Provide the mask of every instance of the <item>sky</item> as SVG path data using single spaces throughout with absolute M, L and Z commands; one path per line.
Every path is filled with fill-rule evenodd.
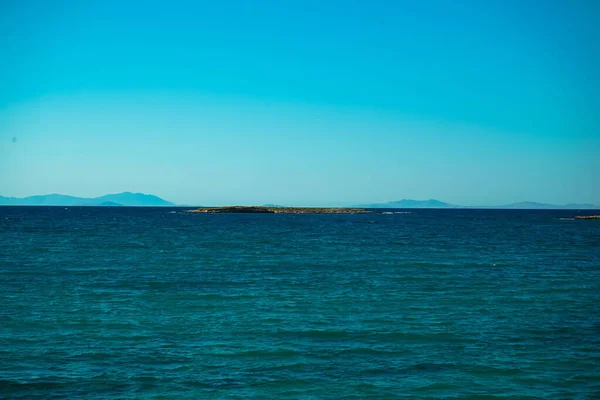
M 152 193 L 178 204 L 203 205 L 244 204 L 343 205 L 430 198 L 465 205 L 492 205 L 523 201 L 600 204 L 600 2 L 592 0 L 470 1 L 432 0 L 419 1 L 280 1 L 64 1 L 2 0 L 0 6 L 0 195 L 17 197 L 53 193 L 90 197 L 125 191 Z

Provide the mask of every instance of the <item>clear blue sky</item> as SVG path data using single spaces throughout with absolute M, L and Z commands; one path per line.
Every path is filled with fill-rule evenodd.
M 5 0 L 0 3 L 0 195 L 17 196 L 52 193 L 91 196 L 123 191 L 149 192 L 181 204 L 341 204 L 433 198 L 460 204 L 492 205 L 527 200 L 558 203 L 579 202 L 600 203 L 600 1 L 440 1 L 162 1 L 49 1 Z

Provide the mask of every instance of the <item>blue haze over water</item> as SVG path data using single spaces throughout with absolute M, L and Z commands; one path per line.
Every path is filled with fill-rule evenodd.
M 417 210 L 389 215 L 296 215 L 186 214 L 175 208 L 0 207 L 0 398 L 74 398 L 193 398 L 319 399 L 324 398 L 492 398 L 590 398 L 600 395 L 600 222 L 568 219 L 578 211 L 476 210 Z

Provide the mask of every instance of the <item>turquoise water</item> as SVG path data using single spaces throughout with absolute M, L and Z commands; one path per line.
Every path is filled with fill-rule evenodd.
M 264 399 L 413 398 L 592 398 L 600 396 L 600 221 L 572 220 L 573 211 L 424 210 L 388 215 L 289 215 L 189 214 L 166 208 L 116 208 L 0 207 L 0 398 L 80 398 L 93 399 L 200 398 Z

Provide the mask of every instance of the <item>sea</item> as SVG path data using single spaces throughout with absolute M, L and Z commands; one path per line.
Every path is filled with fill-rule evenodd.
M 387 214 L 325 215 L 255 214 L 190 214 L 179 208 L 89 207 L 0 207 L 0 399 L 547 399 L 600 399 L 600 220 L 575 220 L 572 216 L 599 213 L 594 211 L 439 209 L 384 210 Z

